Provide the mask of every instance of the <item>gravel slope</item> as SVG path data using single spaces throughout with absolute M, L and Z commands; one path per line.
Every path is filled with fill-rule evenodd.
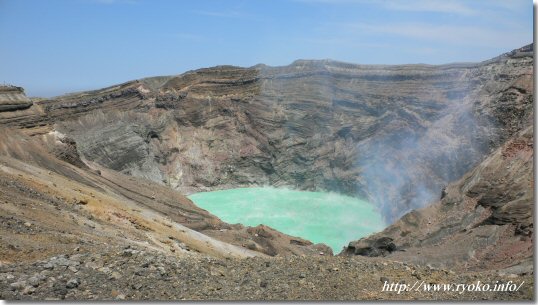
M 0 298 L 8 300 L 115 300 L 174 300 L 179 299 L 198 300 L 354 300 L 392 299 L 399 300 L 427 299 L 460 300 L 531 300 L 533 293 L 533 276 L 520 277 L 516 279 L 511 276 L 501 276 L 491 273 L 480 273 L 458 274 L 448 271 L 377 259 L 353 257 L 296 257 L 274 258 L 218 259 L 199 254 L 193 254 L 179 258 L 137 248 L 114 248 L 102 254 L 75 253 L 70 255 L 59 255 L 31 264 L 13 264 L 0 266 Z M 416 282 L 433 283 L 488 283 L 514 281 L 518 284 L 525 281 L 520 290 L 516 292 L 447 292 L 436 293 L 420 291 L 404 292 L 382 292 L 383 281 L 406 283 L 412 285 Z

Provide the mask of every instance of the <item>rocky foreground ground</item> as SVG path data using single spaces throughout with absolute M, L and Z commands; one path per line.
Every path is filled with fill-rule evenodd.
M 10 300 L 229 300 L 422 300 L 531 300 L 533 296 L 533 275 L 520 276 L 491 273 L 455 273 L 451 271 L 418 266 L 375 258 L 355 257 L 286 257 L 235 259 L 218 259 L 196 253 L 180 257 L 169 256 L 162 253 L 129 247 L 115 248 L 101 254 L 76 253 L 69 255 L 58 255 L 30 264 L 5 264 L 0 267 L 0 298 Z M 424 285 L 449 283 L 466 284 L 478 283 L 514 283 L 522 286 L 518 291 L 508 292 L 442 292 L 424 291 Z M 420 287 L 411 291 L 383 291 L 384 281 Z

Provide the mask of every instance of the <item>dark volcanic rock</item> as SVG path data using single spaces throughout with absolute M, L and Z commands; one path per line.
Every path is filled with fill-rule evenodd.
M 361 247 L 354 243 L 350 243 L 348 247 L 344 251 L 347 253 L 357 255 L 374 257 L 379 256 L 384 256 L 396 250 L 396 246 L 393 242 L 393 239 L 389 237 L 382 237 L 372 240 L 368 240 L 370 245 Z

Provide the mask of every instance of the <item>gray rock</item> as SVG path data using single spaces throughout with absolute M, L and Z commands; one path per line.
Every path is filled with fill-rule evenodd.
M 25 287 L 24 288 L 21 293 L 25 295 L 32 294 L 36 291 L 36 288 L 32 286 L 29 285 Z
M 74 263 L 72 262 L 68 259 L 63 257 L 60 257 L 50 263 L 52 263 L 58 266 L 67 267 Z
M 74 279 L 69 280 L 66 285 L 66 288 L 70 289 L 77 288 L 80 284 L 80 280 L 78 278 L 74 278 Z
M 110 268 L 108 267 L 102 267 L 97 269 L 99 272 L 106 273 L 106 274 L 111 272 Z
M 33 276 L 31 277 L 27 280 L 28 284 L 34 287 L 38 287 L 41 281 L 41 279 L 37 276 Z
M 73 266 L 69 266 L 68 269 L 69 270 L 74 273 L 77 273 L 78 271 L 78 269 L 77 268 Z
M 122 256 L 126 257 L 130 257 L 134 255 L 135 253 L 136 255 L 139 251 L 132 249 L 126 249 L 122 251 Z
M 139 269 L 135 271 L 135 275 L 140 276 L 141 276 L 145 275 L 146 271 L 143 269 Z
M 19 281 L 10 284 L 10 289 L 14 291 L 19 290 L 21 290 L 25 288 L 27 284 L 26 281 Z
M 11 280 L 15 278 L 15 276 L 10 273 L 4 273 L 3 275 L 2 273 L 2 278 L 6 280 Z
M 122 276 L 119 272 L 115 271 L 113 271 L 110 276 L 109 279 L 113 280 L 117 280 L 121 278 L 122 278 Z
M 79 264 L 83 262 L 84 260 L 84 255 L 82 254 L 76 254 L 72 256 L 71 255 L 70 260 L 74 262 L 78 262 Z
M 166 269 L 163 267 L 161 266 L 156 269 L 158 270 L 160 275 L 163 276 L 167 275 Z

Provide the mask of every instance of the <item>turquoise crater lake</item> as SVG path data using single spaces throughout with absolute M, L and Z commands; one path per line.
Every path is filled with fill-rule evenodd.
M 385 226 L 382 216 L 370 203 L 357 198 L 334 193 L 320 192 L 310 192 L 268 187 L 256 187 L 254 188 L 241 188 L 192 194 L 188 196 L 195 204 L 217 216 L 227 223 L 239 223 L 250 226 L 265 224 L 289 235 L 301 237 L 316 243 L 324 243 L 331 247 L 337 255 L 350 241 L 358 239 L 374 232 L 382 230 Z

